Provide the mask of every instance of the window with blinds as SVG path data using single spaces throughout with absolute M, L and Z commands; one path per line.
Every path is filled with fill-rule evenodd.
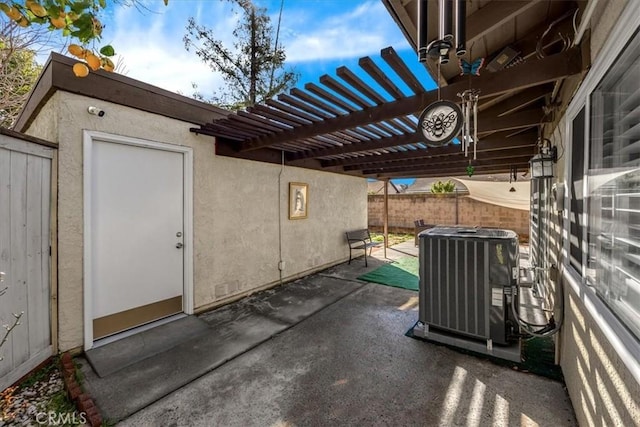
M 546 267 L 549 250 L 549 231 L 551 226 L 549 196 L 551 185 L 550 177 L 542 179 L 531 179 L 531 186 L 530 223 L 530 236 L 529 240 L 530 260 L 532 265 L 539 267 Z M 536 273 L 536 283 L 541 283 L 541 276 Z
M 541 238 L 540 229 L 541 231 L 540 222 L 541 217 L 540 212 L 540 179 L 533 179 L 530 181 L 531 185 L 530 212 L 530 244 L 529 248 L 530 252 L 530 260 L 532 265 L 541 265 L 540 252 L 540 243 Z
M 636 34 L 590 96 L 590 152 L 587 177 L 589 220 L 587 227 L 588 250 L 587 271 L 587 282 L 595 288 L 597 293 L 618 317 L 636 336 L 640 339 L 640 36 Z

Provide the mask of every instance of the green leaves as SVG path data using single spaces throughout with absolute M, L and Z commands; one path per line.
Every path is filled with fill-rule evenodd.
M 100 47 L 95 42 L 100 41 L 103 26 L 99 18 L 104 9 L 113 5 L 106 0 L 0 0 L 0 12 L 8 17 L 22 27 L 33 25 L 43 26 L 52 32 L 60 31 L 63 36 L 78 42 L 85 47 L 87 54 L 79 59 L 86 61 L 89 54 L 97 58 L 96 50 Z M 106 59 L 115 55 L 115 49 L 110 44 L 99 48 L 101 67 L 109 72 L 114 70 L 113 62 Z M 143 0 L 130 0 L 133 5 Z M 168 6 L 168 0 L 163 0 L 164 4 Z M 93 65 L 91 69 L 97 69 Z
M 91 8 L 92 4 L 90 1 L 70 1 L 69 4 L 70 10 L 79 15 L 83 13 L 87 10 Z
M 72 24 L 72 26 L 77 29 L 71 31 L 70 35 L 78 39 L 83 43 L 85 43 L 95 38 L 100 38 L 94 34 L 94 26 L 93 15 L 90 13 L 82 13 Z
M 53 5 L 47 7 L 47 11 L 49 16 L 57 17 L 58 16 L 62 13 L 60 12 L 64 12 L 64 8 L 62 8 L 57 5 L 53 4 Z
M 2 94 L 0 97 L 0 127 L 11 127 L 19 113 L 33 84 L 36 80 L 42 68 L 35 61 L 36 55 L 35 51 L 31 49 L 31 45 L 21 46 L 22 41 L 16 43 L 16 36 L 11 33 L 0 39 L 0 49 L 11 45 L 19 47 L 5 51 L 0 57 L 0 68 L 2 76 Z
M 435 194 L 453 193 L 455 190 L 455 184 L 453 181 L 449 180 L 445 182 L 439 180 L 436 182 L 432 183 L 431 188 L 431 192 Z
M 100 49 L 100 53 L 105 56 L 110 57 L 114 56 L 115 55 L 115 51 L 113 47 L 110 45 L 106 45 Z

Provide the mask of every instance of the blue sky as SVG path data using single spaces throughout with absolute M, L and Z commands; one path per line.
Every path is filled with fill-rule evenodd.
M 170 0 L 167 8 L 161 0 L 142 0 L 150 10 L 144 11 L 111 4 L 104 22 L 103 43 L 112 43 L 126 67 L 124 73 L 130 77 L 170 90 L 190 95 L 192 82 L 197 83 L 201 92 L 206 96 L 223 84 L 220 78 L 198 59 L 194 53 L 185 51 L 182 39 L 188 18 L 193 15 L 198 23 L 215 29 L 223 41 L 228 41 L 227 46 L 232 46 L 231 34 L 238 15 L 231 13 L 233 7 L 228 1 L 214 0 Z M 378 52 L 384 47 L 393 46 L 408 64 L 425 79 L 425 84 L 432 85 L 431 80 L 416 59 L 416 55 L 380 0 L 285 0 L 282 19 L 280 39 L 287 53 L 287 63 L 301 75 L 298 86 L 302 87 L 307 82 L 317 83 L 320 76 L 324 74 L 335 76 L 335 69 L 343 64 L 360 75 L 357 62 L 360 57 L 369 56 L 385 69 Z M 255 0 L 256 4 L 267 9 L 275 27 L 281 0 Z
M 232 33 L 239 15 L 232 13 L 234 6 L 227 1 L 217 0 L 170 0 L 168 6 L 164 7 L 162 0 L 140 0 L 150 11 L 111 4 L 104 19 L 103 44 L 112 43 L 125 66 L 124 74 L 147 83 L 190 96 L 193 92 L 192 82 L 196 83 L 200 92 L 207 98 L 224 82 L 213 72 L 193 53 L 185 51 L 183 39 L 188 18 L 193 16 L 199 24 L 215 29 L 219 37 L 230 48 L 233 44 Z M 380 0 L 285 0 L 279 37 L 287 55 L 287 65 L 292 67 L 301 75 L 297 85 L 302 88 L 306 82 L 318 83 L 320 76 L 328 74 L 334 77 L 336 68 L 346 66 L 368 83 L 378 87 L 358 66 L 358 59 L 369 55 L 384 71 L 389 69 L 380 57 L 380 50 L 391 45 L 429 89 L 435 86 L 402 33 Z M 275 27 L 281 0 L 254 0 L 257 6 L 266 8 Z M 401 89 L 407 89 L 402 82 L 396 82 Z

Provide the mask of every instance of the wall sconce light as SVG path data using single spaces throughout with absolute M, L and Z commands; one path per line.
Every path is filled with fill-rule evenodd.
M 535 155 L 530 161 L 531 174 L 532 178 L 546 178 L 553 177 L 553 164 L 557 162 L 557 148 L 555 147 L 543 146 L 541 150 L 540 154 Z

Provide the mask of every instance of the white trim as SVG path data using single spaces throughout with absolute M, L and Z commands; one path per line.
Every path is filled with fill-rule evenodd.
M 591 134 L 591 98 L 587 97 L 584 106 L 585 110 L 584 125 L 583 133 L 585 137 L 585 146 L 583 150 L 583 154 L 582 189 L 582 211 L 581 215 L 582 225 L 582 231 L 581 249 L 582 257 L 581 274 L 583 283 L 586 283 L 587 271 L 587 266 L 589 262 L 589 247 L 588 249 L 589 239 L 588 232 L 590 223 L 589 219 L 590 205 L 588 179 L 589 161 L 591 150 L 590 138 Z
M 93 344 L 92 308 L 93 300 L 93 294 L 90 279 L 92 276 L 92 265 L 90 261 L 91 257 L 92 237 L 91 207 L 92 203 L 91 184 L 92 169 L 91 165 L 92 153 L 92 135 L 87 131 L 83 131 L 83 232 L 83 280 L 84 314 L 84 351 L 91 349 Z
M 577 295 L 616 353 L 636 381 L 640 384 L 640 341 L 632 335 L 608 307 L 585 282 L 585 271 L 580 278 L 570 265 L 569 261 L 570 241 L 570 202 L 567 198 L 565 206 L 567 210 L 564 220 L 564 229 L 567 233 L 563 247 L 563 278 Z M 565 119 L 566 139 L 571 141 L 573 120 L 583 107 L 585 107 L 585 129 L 589 137 L 590 111 L 590 96 L 639 27 L 638 20 L 640 13 L 640 1 L 629 1 L 619 17 L 616 24 L 612 29 L 593 64 L 591 69 L 581 84 L 566 111 Z M 569 183 L 570 170 L 572 154 L 571 143 L 568 143 L 565 170 L 565 181 Z M 587 161 L 590 148 L 588 144 L 585 148 L 585 170 L 589 167 Z M 588 252 L 583 251 L 583 271 L 588 260 Z M 583 206 L 584 215 L 588 221 L 587 211 L 588 207 L 585 202 Z M 588 223 L 584 222 L 582 231 L 586 234 Z M 583 170 L 584 181 L 587 175 Z M 584 193 L 585 199 L 588 193 Z
M 90 250 L 92 244 L 91 235 L 91 219 L 92 147 L 94 140 L 174 152 L 183 154 L 183 207 L 184 213 L 183 217 L 184 225 L 183 311 L 187 314 L 194 313 L 193 253 L 193 150 L 189 147 L 158 142 L 95 131 L 83 130 L 84 162 L 83 179 L 84 255 L 83 269 L 84 275 L 84 351 L 93 348 L 93 315 L 92 311 L 93 299 L 91 279 L 92 275 L 91 255 Z
M 572 144 L 568 142 L 565 146 L 565 155 L 563 156 L 564 166 L 564 174 L 563 178 L 565 187 L 564 204 L 564 208 L 562 212 L 561 244 L 562 252 L 562 264 L 565 270 L 570 267 L 570 260 L 569 256 L 570 252 L 570 243 L 571 231 L 570 227 L 571 203 L 571 199 L 570 195 L 571 191 L 571 184 L 570 182 L 571 172 Z M 564 139 L 567 141 L 572 141 L 571 135 L 572 127 L 572 117 L 571 119 L 568 114 L 565 117 L 565 130 Z M 561 134 L 560 138 L 564 137 Z
M 186 314 L 194 314 L 194 287 L 193 264 L 194 255 L 193 210 L 193 150 L 187 147 L 183 147 L 187 149 L 184 153 L 184 162 L 183 166 L 184 176 L 184 212 L 183 216 L 184 220 L 184 233 L 185 237 L 184 246 L 184 280 L 183 309 Z
M 591 93 L 602 79 L 631 37 L 638 28 L 638 18 L 640 15 L 640 2 L 636 0 L 629 0 L 625 8 L 621 13 L 614 27 L 611 31 L 594 61 L 592 66 L 587 75 L 581 84 L 568 107 L 566 113 L 567 117 L 575 117 L 585 103 Z

